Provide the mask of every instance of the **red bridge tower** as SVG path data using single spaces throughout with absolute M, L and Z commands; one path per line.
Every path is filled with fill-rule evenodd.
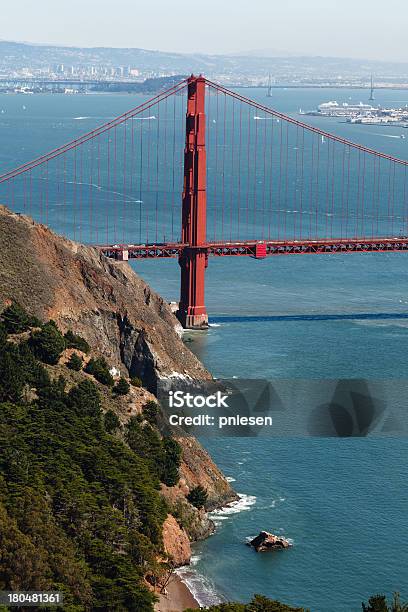
M 208 256 L 206 244 L 206 160 L 205 137 L 205 78 L 191 75 L 188 84 L 188 97 L 186 121 L 186 143 L 184 155 L 184 182 L 182 208 L 182 243 L 186 245 L 179 258 L 179 264 L 181 268 L 181 290 L 178 317 L 184 328 L 195 329 L 208 328 L 208 317 L 205 305 L 205 270 L 208 264 Z

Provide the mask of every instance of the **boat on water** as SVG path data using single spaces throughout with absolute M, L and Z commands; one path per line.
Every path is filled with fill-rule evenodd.
M 330 102 L 325 102 L 319 105 L 316 110 L 302 112 L 301 114 L 318 116 L 335 117 L 349 117 L 357 115 L 368 114 L 379 111 L 379 107 L 375 107 L 369 104 L 365 104 L 361 102 L 358 104 L 350 104 L 346 102 L 340 104 L 336 101 L 328 101 Z
M 373 125 L 393 125 L 404 128 L 408 127 L 408 106 L 400 108 L 386 108 L 379 106 L 374 106 L 360 102 L 359 104 L 350 104 L 346 102 L 340 104 L 336 101 L 330 101 L 320 104 L 315 111 L 299 111 L 299 114 L 332 118 L 336 117 L 345 119 L 349 123 Z

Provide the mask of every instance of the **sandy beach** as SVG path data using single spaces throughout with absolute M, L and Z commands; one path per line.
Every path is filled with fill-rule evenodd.
M 167 587 L 167 595 L 159 594 L 160 600 L 155 606 L 155 612 L 182 612 L 188 608 L 198 609 L 200 607 L 187 587 L 178 576 L 175 576 Z

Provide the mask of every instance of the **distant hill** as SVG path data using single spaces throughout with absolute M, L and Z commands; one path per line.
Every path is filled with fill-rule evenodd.
M 246 55 L 233 54 L 229 55 L 191 54 L 172 53 L 138 48 L 114 48 L 104 47 L 86 48 L 43 45 L 4 41 L 0 41 L 0 70 L 17 70 L 29 65 L 34 68 L 38 68 L 58 64 L 79 65 L 130 66 L 139 70 L 166 74 L 202 72 L 208 76 L 217 75 L 226 77 L 236 75 L 249 76 L 258 75 L 262 76 L 271 72 L 274 77 L 281 79 L 289 75 L 296 75 L 316 77 L 332 77 L 337 74 L 344 76 L 356 75 L 363 76 L 373 73 L 378 77 L 408 78 L 408 63 L 403 63 L 329 57 L 282 56 L 282 52 L 264 51 L 250 52 Z

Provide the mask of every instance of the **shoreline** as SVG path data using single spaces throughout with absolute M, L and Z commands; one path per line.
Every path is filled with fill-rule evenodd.
M 204 575 L 196 571 L 195 566 L 201 555 L 193 554 L 189 565 L 182 566 L 176 570 L 171 582 L 167 588 L 167 596 L 160 596 L 160 601 L 155 607 L 155 612 L 184 612 L 185 609 L 190 607 L 197 610 L 201 608 L 222 603 L 226 600 L 219 593 L 215 591 L 213 586 Z M 243 511 L 248 511 L 256 503 L 256 497 L 246 494 L 238 493 L 238 500 L 209 513 L 209 515 L 214 522 L 217 531 L 224 519 Z
M 167 587 L 167 595 L 161 594 L 156 594 L 159 598 L 159 602 L 154 605 L 155 612 L 182 612 L 188 608 L 199 609 L 200 607 L 187 585 L 179 575 L 175 574 L 173 578 Z

